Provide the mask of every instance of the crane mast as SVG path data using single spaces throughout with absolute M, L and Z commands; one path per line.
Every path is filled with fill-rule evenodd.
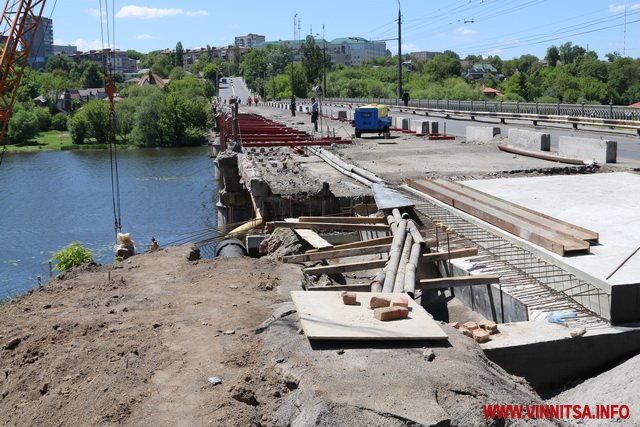
M 45 4 L 45 0 L 6 0 L 0 21 L 0 47 L 1 51 L 0 60 L 0 144 L 2 144 L 7 128 L 12 108 L 30 52 Z

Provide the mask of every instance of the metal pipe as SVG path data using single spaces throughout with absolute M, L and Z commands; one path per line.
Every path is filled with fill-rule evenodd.
M 400 259 L 399 264 L 398 270 L 395 278 L 393 290 L 394 293 L 399 293 L 403 291 L 404 287 L 406 266 L 409 260 L 412 247 L 413 243 L 413 239 L 410 233 L 406 232 L 406 237 Z
M 383 292 L 389 293 L 393 291 L 396 274 L 398 270 L 399 263 L 402 253 L 403 246 L 406 239 L 407 221 L 404 220 L 399 223 L 397 231 L 392 241 L 389 257 L 385 270 L 386 274 L 383 287 Z
M 420 243 L 413 243 L 410 254 L 409 259 L 405 267 L 404 283 L 402 292 L 407 293 L 412 299 L 415 294 L 416 274 L 417 266 L 419 262 L 420 257 L 424 248 Z

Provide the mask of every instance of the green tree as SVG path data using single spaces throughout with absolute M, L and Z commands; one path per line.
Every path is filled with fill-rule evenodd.
M 88 135 L 96 140 L 99 144 L 107 144 L 114 141 L 114 130 L 110 119 L 109 118 L 109 110 L 106 102 L 102 100 L 93 100 L 86 104 L 77 114 L 83 114 L 86 118 L 88 125 Z
M 66 113 L 60 112 L 52 116 L 51 121 L 51 129 L 56 130 L 63 131 L 67 131 L 68 129 L 68 117 Z
M 548 62 L 549 66 L 554 67 L 556 66 L 560 58 L 560 53 L 558 49 L 555 45 L 553 45 L 548 48 L 546 52 L 545 60 Z
M 315 40 L 312 36 L 307 36 L 305 43 L 302 46 L 302 64 L 304 68 L 307 83 L 312 85 L 318 82 L 323 70 L 323 58 L 322 49 L 316 45 Z
M 170 71 L 169 76 L 169 78 L 173 80 L 181 80 L 185 77 L 186 73 L 183 67 L 177 66 L 176 66 Z
M 247 84 L 252 90 L 257 91 L 263 78 L 266 75 L 269 61 L 264 49 L 252 49 L 243 59 L 241 66 L 241 72 L 245 78 Z
M 136 60 L 139 60 L 144 57 L 144 54 L 132 49 L 128 49 L 130 50 L 127 50 L 127 54 L 128 58 Z
M 105 84 L 104 75 L 100 69 L 98 63 L 94 62 L 90 62 L 82 73 L 80 81 L 80 85 L 84 88 L 97 88 L 104 87 Z
M 175 52 L 175 59 L 174 66 L 181 67 L 183 67 L 184 63 L 184 51 L 182 43 L 179 40 L 176 45 Z
M 76 66 L 74 60 L 65 55 L 54 55 L 49 57 L 45 66 L 45 70 L 49 73 L 53 72 L 55 70 L 60 70 L 64 72 L 68 75 Z
M 436 55 L 434 59 L 426 62 L 424 68 L 424 72 L 430 75 L 433 80 L 437 81 L 441 81 L 451 77 L 461 76 L 462 70 L 459 57 L 455 52 L 448 50 L 442 53 L 444 54 Z
M 36 136 L 38 131 L 38 119 L 33 110 L 23 106 L 20 104 L 16 104 L 10 119 L 7 131 L 7 137 L 10 144 L 22 145 L 26 144 Z
M 80 111 L 71 117 L 68 121 L 68 126 L 71 138 L 74 144 L 83 144 L 88 136 L 89 132 L 89 124 L 87 120 L 85 115 Z

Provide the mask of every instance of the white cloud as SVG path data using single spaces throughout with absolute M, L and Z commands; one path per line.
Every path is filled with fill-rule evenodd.
M 624 12 L 626 7 L 627 12 L 628 11 L 636 10 L 640 10 L 640 3 L 636 3 L 632 4 L 610 4 L 609 7 L 609 12 L 616 13 L 620 13 Z
M 474 39 L 477 34 L 477 32 L 471 29 L 464 27 L 458 27 L 454 32 L 455 38 L 458 40 L 469 41 L 473 39 Z
M 183 9 L 170 8 L 166 9 L 154 8 L 143 6 L 138 6 L 130 5 L 128 6 L 124 6 L 114 15 L 118 18 L 150 19 L 154 19 L 159 18 L 178 15 L 183 13 Z
M 83 39 L 79 39 L 72 41 L 67 41 L 59 39 L 54 40 L 54 44 L 67 46 L 68 45 L 76 46 L 79 51 L 85 52 L 91 50 L 102 50 L 102 42 L 99 40 L 91 40 L 91 41 Z
M 136 36 L 136 39 L 141 40 L 146 40 L 153 39 L 153 36 L 152 36 L 148 34 L 140 34 Z
M 91 9 L 87 9 L 85 12 L 90 15 L 94 17 L 100 17 L 100 9 L 92 8 Z
M 186 14 L 187 16 L 194 17 L 208 16 L 208 11 L 204 10 L 199 10 L 195 11 L 187 11 Z
M 403 52 L 409 53 L 411 52 L 415 52 L 420 50 L 418 46 L 412 43 L 407 43 L 409 44 L 402 44 L 402 48 Z

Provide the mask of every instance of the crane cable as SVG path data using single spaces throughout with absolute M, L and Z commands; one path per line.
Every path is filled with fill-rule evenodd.
M 101 38 L 103 57 L 103 68 L 106 78 L 105 91 L 108 97 L 109 105 L 109 119 L 111 127 L 111 132 L 109 144 L 110 158 L 111 192 L 112 190 L 112 203 L 114 218 L 114 227 L 117 241 L 117 234 L 122 230 L 121 215 L 120 190 L 116 138 L 116 118 L 114 102 L 114 96 L 116 92 L 116 88 L 113 82 L 113 74 L 112 69 L 115 65 L 115 0 L 112 0 L 112 15 L 113 19 L 112 28 L 109 27 L 109 19 L 108 0 L 105 0 L 105 11 L 106 19 L 103 19 L 102 13 L 103 11 L 102 0 L 100 0 L 100 22 Z M 104 54 L 105 47 L 104 40 L 105 38 L 104 33 L 105 21 L 106 23 L 106 30 L 107 44 L 114 56 L 110 67 L 108 62 Z M 111 44 L 111 34 L 113 37 L 113 44 Z

